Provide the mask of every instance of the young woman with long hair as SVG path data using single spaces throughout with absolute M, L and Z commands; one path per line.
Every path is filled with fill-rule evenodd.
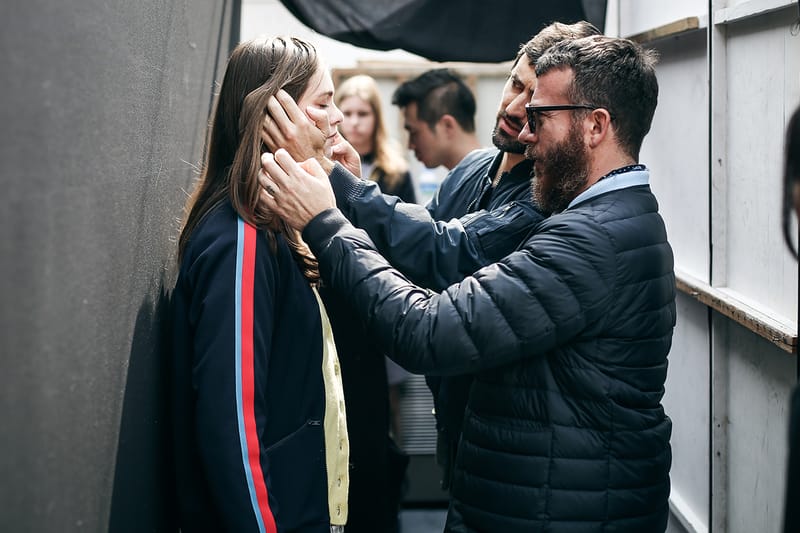
M 229 60 L 207 135 L 207 144 L 200 179 L 186 206 L 186 216 L 178 244 L 180 270 L 172 301 L 172 410 L 180 527 L 182 531 L 293 532 L 329 533 L 340 530 L 347 520 L 349 447 L 339 364 L 328 318 L 315 289 L 319 278 L 316 262 L 298 233 L 259 205 L 258 173 L 264 146 L 260 137 L 269 98 L 282 88 L 302 105 L 324 110 L 334 130 L 327 142 L 337 142 L 336 127 L 343 118 L 333 101 L 333 82 L 311 44 L 292 37 L 249 40 L 236 47 Z

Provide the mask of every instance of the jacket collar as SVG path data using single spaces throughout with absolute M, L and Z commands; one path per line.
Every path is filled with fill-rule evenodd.
M 570 202 L 566 209 L 572 208 L 579 204 L 605 193 L 622 189 L 649 184 L 649 170 L 642 166 L 643 170 L 635 170 L 618 173 L 614 172 L 601 179 L 580 194 Z

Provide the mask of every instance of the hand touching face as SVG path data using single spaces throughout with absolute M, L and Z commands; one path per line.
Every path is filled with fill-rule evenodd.
M 320 65 L 316 74 L 310 81 L 308 87 L 297 101 L 298 108 L 305 111 L 308 118 L 325 135 L 325 156 L 330 158 L 332 146 L 341 140 L 337 127 L 342 123 L 343 115 L 333 101 L 334 87 L 332 79 L 328 70 L 324 65 Z
M 304 92 L 296 102 L 283 90 L 278 91 L 276 95 L 270 98 L 267 105 L 267 112 L 262 129 L 262 140 L 273 154 L 280 148 L 284 148 L 297 160 L 304 160 L 310 157 L 320 159 L 331 156 L 333 146 L 342 140 L 338 132 L 338 126 L 344 117 L 333 101 L 333 83 L 329 73 L 324 67 L 320 66 Z
M 274 154 L 266 153 L 262 155 L 262 169 L 259 173 L 259 182 L 263 188 L 260 200 L 267 208 L 296 229 L 302 231 L 311 219 L 326 210 L 335 207 L 335 198 L 326 173 L 315 159 L 310 159 L 298 164 L 286 150 L 280 149 Z
M 326 69 L 320 68 L 307 89 L 296 103 L 288 93 L 282 90 L 269 100 L 262 130 L 262 139 L 272 154 L 281 148 L 285 149 L 294 160 L 301 161 L 314 157 L 326 168 L 334 162 L 339 162 L 349 171 L 357 176 L 361 175 L 360 159 L 357 152 L 338 132 L 338 125 L 343 121 L 343 115 L 333 102 L 333 85 L 330 75 Z

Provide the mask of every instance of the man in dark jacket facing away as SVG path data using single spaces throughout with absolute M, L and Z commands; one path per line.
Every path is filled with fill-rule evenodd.
M 652 121 L 658 92 L 653 55 L 629 40 L 595 36 L 557 44 L 536 61 L 537 86 L 527 110 L 528 123 L 520 135 L 534 161 L 536 200 L 556 213 L 536 226 L 519 250 L 438 294 L 418 288 L 383 260 L 363 231 L 353 228 L 336 208 L 328 180 L 316 161 L 305 161 L 302 168 L 283 151 L 263 155 L 267 204 L 299 230 L 317 257 L 324 282 L 347 295 L 391 357 L 413 372 L 448 374 L 471 372 L 475 375 L 458 452 L 446 530 L 456 532 L 658 532 L 666 529 L 668 511 L 671 423 L 661 406 L 675 316 L 673 258 L 646 168 L 638 164 L 639 149 Z

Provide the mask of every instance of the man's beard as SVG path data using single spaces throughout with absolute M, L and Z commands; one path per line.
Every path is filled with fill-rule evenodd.
M 516 120 L 503 111 L 498 113 L 495 127 L 492 134 L 492 143 L 501 151 L 516 154 L 523 154 L 525 151 L 525 144 L 517 140 L 517 138 L 509 135 L 499 127 L 499 121 L 502 117 L 507 122 L 517 127 L 521 130 L 523 125 L 518 124 Z
M 566 139 L 548 151 L 534 154 L 532 144 L 526 147 L 525 154 L 527 158 L 535 160 L 534 168 L 539 168 L 538 173 L 532 171 L 532 190 L 534 199 L 542 210 L 548 213 L 556 213 L 564 210 L 585 186 L 588 178 L 588 155 L 577 127 L 572 127 Z

